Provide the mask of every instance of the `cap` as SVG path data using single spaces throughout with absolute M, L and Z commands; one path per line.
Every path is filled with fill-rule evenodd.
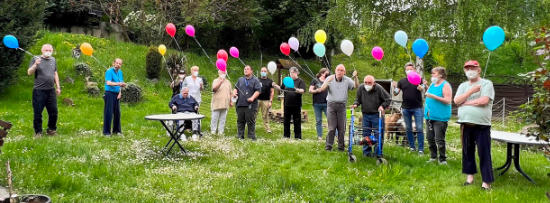
M 479 67 L 479 65 L 478 61 L 474 60 L 471 60 L 467 61 L 464 65 L 464 67 L 474 66 L 475 67 Z
M 414 68 L 414 64 L 410 62 L 407 62 L 404 67 L 405 68 L 409 66 L 413 66 Z

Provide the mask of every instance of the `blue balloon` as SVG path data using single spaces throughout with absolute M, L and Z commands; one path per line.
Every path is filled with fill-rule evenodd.
M 294 80 L 290 77 L 286 76 L 288 77 L 285 77 L 283 80 L 283 84 L 286 86 L 284 87 L 290 88 L 294 88 Z
M 314 53 L 319 57 L 323 57 L 325 54 L 326 50 L 324 45 L 320 43 L 316 43 L 313 48 Z
M 412 49 L 413 51 L 419 58 L 423 58 L 427 52 L 428 52 L 429 48 L 427 41 L 421 38 L 417 39 L 416 39 L 412 45 Z
M 497 26 L 491 26 L 484 32 L 483 36 L 483 40 L 484 44 L 488 50 L 492 51 L 499 47 L 504 41 L 505 39 L 505 35 L 504 31 L 501 27 Z
M 19 48 L 19 44 L 17 38 L 15 36 L 11 35 L 7 35 L 3 37 L 3 43 L 6 47 L 11 48 Z
M 394 39 L 400 46 L 405 47 L 406 47 L 408 39 L 408 37 L 406 33 L 407 32 L 405 32 L 401 30 L 397 31 L 394 35 Z

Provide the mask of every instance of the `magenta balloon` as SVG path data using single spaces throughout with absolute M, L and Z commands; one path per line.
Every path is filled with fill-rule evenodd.
M 230 55 L 235 58 L 239 58 L 239 50 L 235 47 L 231 47 L 230 50 Z
M 185 27 L 185 31 L 187 35 L 191 37 L 195 37 L 195 29 L 192 25 L 188 25 Z
M 382 60 L 382 59 L 384 55 L 383 49 L 381 47 L 377 46 L 376 46 L 372 49 L 371 53 L 373 57 L 374 58 L 379 61 Z
M 217 70 L 226 71 L 226 67 L 227 65 L 226 61 L 220 58 L 220 60 L 219 58 L 216 62 L 216 67 L 219 69 Z
M 411 73 L 407 74 L 407 78 L 410 83 L 414 85 L 419 85 L 421 82 L 421 78 L 419 74 L 415 72 L 409 72 Z

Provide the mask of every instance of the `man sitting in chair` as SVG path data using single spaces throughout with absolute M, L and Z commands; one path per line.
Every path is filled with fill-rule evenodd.
M 198 103 L 193 97 L 189 95 L 189 88 L 187 87 L 183 87 L 181 91 L 181 94 L 175 95 L 171 100 L 169 104 L 169 107 L 174 111 L 172 112 L 181 113 L 196 113 L 199 107 Z M 194 141 L 198 140 L 199 136 L 199 120 L 192 120 L 192 129 L 193 133 L 192 138 Z M 183 133 L 180 139 L 183 141 L 187 141 L 186 137 Z

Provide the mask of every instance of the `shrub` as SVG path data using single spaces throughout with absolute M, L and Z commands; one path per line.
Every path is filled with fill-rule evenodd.
M 175 53 L 177 54 L 172 54 L 167 57 L 166 62 L 166 66 L 167 66 L 169 71 L 173 78 L 177 77 L 178 72 L 181 70 L 185 70 L 185 66 L 187 62 L 187 61 L 186 57 L 183 54 L 179 53 Z
M 142 90 L 137 84 L 131 83 L 127 83 L 126 87 L 125 87 L 121 89 L 122 93 L 121 101 L 123 102 L 132 103 L 136 103 L 142 100 Z
M 77 75 L 86 76 L 92 76 L 92 71 L 88 64 L 84 63 L 81 62 L 74 65 L 75 70 L 77 74 Z
M 162 56 L 158 51 L 156 47 L 150 47 L 148 52 L 146 56 L 146 75 L 148 79 L 151 79 L 158 78 L 160 74 L 160 72 L 162 65 Z

